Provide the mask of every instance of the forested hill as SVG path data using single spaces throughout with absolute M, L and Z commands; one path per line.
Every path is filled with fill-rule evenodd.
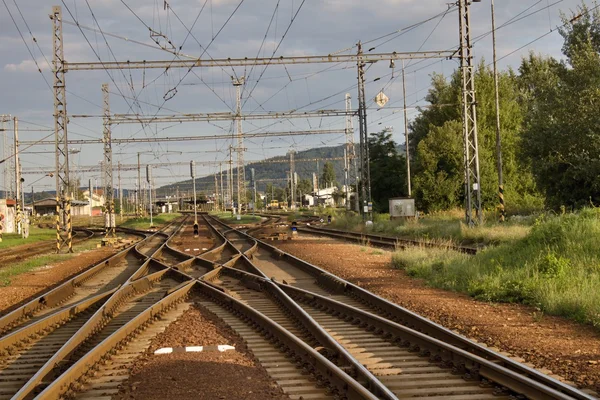
M 325 162 L 329 159 L 334 158 L 342 158 L 344 154 L 344 145 L 339 146 L 315 148 L 297 152 L 295 155 L 295 169 L 298 174 L 298 180 L 308 179 L 312 182 L 312 173 L 317 173 L 319 177 L 322 175 Z M 247 164 L 245 169 L 246 177 L 246 181 L 250 183 L 251 175 L 251 169 L 254 168 L 258 191 L 265 190 L 267 180 L 272 180 L 285 179 L 290 168 L 289 159 L 289 155 L 283 155 L 270 158 L 265 161 L 287 161 L 279 163 L 265 162 Z M 172 194 L 178 188 L 183 191 L 191 190 L 191 179 L 161 187 L 157 189 L 157 195 Z M 214 189 L 214 174 L 196 179 L 197 190 L 207 193 L 212 193 Z M 340 185 L 344 182 L 343 160 L 330 161 L 334 166 L 337 181 Z M 281 187 L 285 186 L 285 181 L 273 181 L 273 185 Z M 401 145 L 398 148 L 398 153 L 403 154 L 405 146 Z M 226 185 L 226 172 L 224 163 L 223 167 L 224 185 Z M 237 168 L 234 168 L 234 177 L 237 177 Z M 356 148 L 357 156 L 359 151 L 359 146 L 357 143 Z M 307 162 L 301 160 L 312 160 Z
M 344 145 L 339 146 L 316 148 L 300 151 L 295 154 L 295 167 L 299 179 L 310 179 L 312 183 L 312 174 L 317 172 L 320 176 L 323 170 L 323 166 L 328 159 L 333 158 L 342 158 L 344 153 Z M 263 180 L 278 179 L 285 179 L 290 168 L 289 155 L 283 155 L 270 158 L 265 161 L 286 161 L 280 163 L 264 162 L 247 164 L 245 169 L 246 179 L 249 182 L 251 178 L 251 169 L 255 169 L 255 178 L 258 182 L 258 190 L 264 190 L 267 182 Z M 196 179 L 197 190 L 207 193 L 211 193 L 214 189 L 214 174 Z M 162 187 L 157 190 L 159 196 L 160 195 L 173 192 L 178 186 L 180 190 L 190 190 L 192 180 L 186 180 Z M 337 179 L 339 183 L 343 183 L 343 160 L 330 161 L 334 164 Z M 273 181 L 274 186 L 285 186 L 285 182 L 281 181 Z M 225 163 L 223 166 L 224 184 L 226 184 Z M 237 177 L 237 168 L 234 168 L 234 177 Z M 306 162 L 300 161 L 310 159 L 315 161 Z

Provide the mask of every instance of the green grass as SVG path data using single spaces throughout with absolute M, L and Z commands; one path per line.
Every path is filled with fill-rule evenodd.
M 375 214 L 372 228 L 366 228 L 360 216 L 339 211 L 333 214 L 332 228 L 376 233 L 410 239 L 435 240 L 449 241 L 455 244 L 470 245 L 478 244 L 493 245 L 504 243 L 511 243 L 526 237 L 531 229 L 533 218 L 514 218 L 502 224 L 498 224 L 494 221 L 487 221 L 483 224 L 474 228 L 469 228 L 464 224 L 462 212 L 457 210 L 448 212 L 427 215 L 417 220 L 400 220 L 390 221 L 389 214 Z
M 50 264 L 65 260 L 74 257 L 74 254 L 53 254 L 51 255 L 41 256 L 32 259 L 17 263 L 11 266 L 0 269 L 0 286 L 5 287 L 10 285 L 12 278 L 18 275 L 29 272 L 37 268 Z
M 226 223 L 237 224 L 248 224 L 260 222 L 262 220 L 260 216 L 247 214 L 242 215 L 239 221 L 236 216 L 232 216 L 230 212 L 221 212 L 219 213 L 212 213 L 210 214 L 218 218 L 222 221 Z
M 398 268 L 404 269 L 409 275 L 425 279 L 427 283 L 435 287 L 466 293 L 477 299 L 488 301 L 522 303 L 537 307 L 537 312 L 562 316 L 600 328 L 600 251 L 600 209 L 587 209 L 575 214 L 538 217 L 527 236 L 485 250 L 473 257 L 447 250 L 414 248 L 396 252 L 393 257 L 393 264 Z
M 51 229 L 42 229 L 32 225 L 30 228 L 30 233 L 28 239 L 22 239 L 20 234 L 4 234 L 2 242 L 0 242 L 0 249 L 27 244 L 38 242 L 46 240 L 55 240 L 56 236 L 55 230 Z
M 127 220 L 123 224 L 119 224 L 119 226 L 134 229 L 140 229 L 142 230 L 150 228 L 150 217 L 145 217 L 143 218 L 135 218 Z M 181 216 L 181 214 L 177 213 L 164 213 L 153 216 L 153 226 L 159 226 L 164 225 L 173 220 Z

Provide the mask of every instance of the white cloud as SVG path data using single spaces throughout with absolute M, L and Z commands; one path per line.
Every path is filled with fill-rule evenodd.
M 37 72 L 39 67 L 42 71 L 51 69 L 43 58 L 39 58 L 35 61 L 37 61 L 38 67 L 33 60 L 29 59 L 24 60 L 17 64 L 10 63 L 4 65 L 4 70 L 8 72 Z

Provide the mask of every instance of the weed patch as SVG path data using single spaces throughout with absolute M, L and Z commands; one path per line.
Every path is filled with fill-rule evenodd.
M 587 209 L 577 213 L 558 216 L 544 216 L 535 221 L 529 233 L 520 239 L 513 239 L 498 246 L 486 249 L 475 256 L 467 256 L 447 250 L 412 248 L 396 252 L 393 257 L 394 266 L 405 270 L 410 275 L 424 279 L 432 286 L 465 293 L 483 301 L 522 303 L 536 307 L 541 315 L 549 314 L 562 316 L 600 328 L 600 252 L 600 209 Z

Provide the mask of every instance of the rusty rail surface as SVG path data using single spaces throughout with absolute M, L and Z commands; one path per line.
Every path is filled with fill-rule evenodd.
M 325 236 L 363 244 L 369 244 L 378 247 L 397 249 L 409 247 L 415 247 L 438 248 L 447 249 L 471 255 L 476 255 L 479 249 L 476 247 L 462 246 L 419 240 L 414 240 L 373 234 L 369 234 L 358 232 L 346 231 L 309 225 L 311 226 L 302 226 L 297 228 L 299 232 L 303 232 L 315 235 Z
M 305 274 L 312 276 L 317 284 L 304 289 L 299 285 L 279 283 L 282 287 L 290 287 L 288 294 L 295 290 L 305 290 L 307 296 L 326 298 L 343 296 L 340 304 L 355 301 L 360 309 L 369 315 L 424 336 L 418 339 L 428 341 L 437 345 L 438 342 L 448 346 L 462 356 L 476 357 L 477 362 L 484 361 L 487 369 L 490 363 L 503 369 L 501 377 L 496 376 L 497 370 L 485 369 L 490 376 L 494 375 L 496 380 L 500 384 L 505 385 L 505 377 L 513 380 L 510 387 L 517 393 L 526 393 L 531 396 L 527 388 L 531 388 L 539 397 L 532 398 L 558 398 L 589 399 L 595 398 L 575 388 L 511 358 L 500 354 L 490 349 L 472 341 L 421 316 L 388 301 L 290 254 L 239 231 L 237 232 L 258 243 L 260 249 L 266 251 L 271 254 L 273 258 L 286 261 L 290 266 Z M 213 219 L 217 223 L 227 227 L 223 222 Z M 551 393 L 547 397 L 545 392 Z M 261 272 L 260 276 L 265 277 Z

